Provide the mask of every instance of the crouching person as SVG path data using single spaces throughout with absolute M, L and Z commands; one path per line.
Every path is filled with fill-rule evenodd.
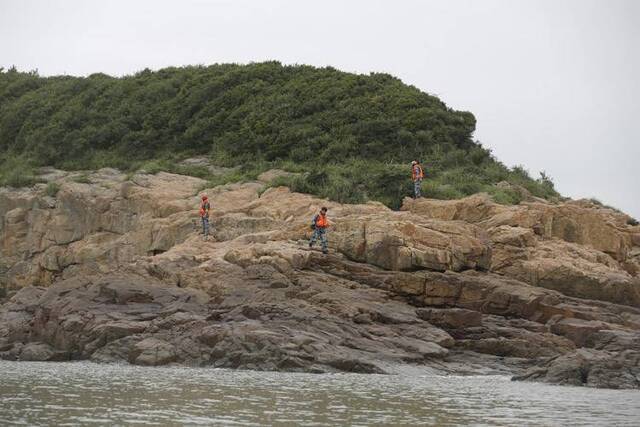
M 318 238 L 321 243 L 322 251 L 324 254 L 328 254 L 328 244 L 326 235 L 329 224 L 326 214 L 327 214 L 327 207 L 322 207 L 319 214 L 316 214 L 313 219 L 311 226 L 313 230 L 313 234 L 309 243 L 309 248 L 312 248 Z

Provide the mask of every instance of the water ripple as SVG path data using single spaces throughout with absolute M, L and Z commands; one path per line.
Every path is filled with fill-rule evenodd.
M 302 424 L 312 426 L 337 425 L 521 425 L 610 425 L 631 426 L 640 424 L 640 391 L 603 390 L 513 382 L 503 376 L 475 376 L 469 377 L 422 375 L 297 374 L 174 367 L 146 368 L 124 365 L 100 365 L 88 363 L 0 362 L 0 425 L 235 425 L 250 426 Z

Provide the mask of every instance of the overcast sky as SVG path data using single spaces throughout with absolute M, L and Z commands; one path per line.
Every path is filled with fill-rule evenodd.
M 507 165 L 523 164 L 534 176 L 543 169 L 553 178 L 560 193 L 576 198 L 593 196 L 640 218 L 640 0 L 556 0 L 380 1 L 226 0 L 66 1 L 0 0 L 0 66 L 16 65 L 20 70 L 38 69 L 41 75 L 67 74 L 83 76 L 97 71 L 119 76 L 143 69 L 177 65 L 278 60 L 286 64 L 303 63 L 362 73 L 374 71 L 391 73 L 407 83 L 438 96 L 452 108 L 473 111 L 478 121 L 475 137 Z

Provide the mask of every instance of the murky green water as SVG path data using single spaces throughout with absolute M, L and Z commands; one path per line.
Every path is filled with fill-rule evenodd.
M 640 425 L 640 392 L 592 389 L 513 382 L 503 376 L 451 377 L 411 374 L 391 376 L 344 374 L 322 375 L 220 370 L 174 367 L 152 368 L 84 363 L 0 362 L 0 425 L 340 425 L 635 425 Z

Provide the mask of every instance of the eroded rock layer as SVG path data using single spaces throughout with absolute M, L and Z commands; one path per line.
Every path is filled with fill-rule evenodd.
M 267 188 L 268 175 L 256 182 L 202 189 L 206 182 L 196 178 L 169 174 L 127 176 L 106 168 L 82 178 L 50 169 L 43 177 L 60 187 L 56 194 L 44 185 L 28 190 L 0 190 L 0 357 L 19 360 L 55 360 L 88 359 L 98 362 L 126 362 L 143 365 L 182 364 L 263 370 L 393 372 L 406 363 L 456 373 L 509 373 L 520 379 L 601 387 L 640 388 L 640 227 L 631 225 L 628 216 L 584 202 L 548 203 L 538 200 L 515 206 L 497 205 L 483 194 L 456 201 L 406 200 L 401 212 L 394 212 L 380 204 L 341 205 L 279 188 Z M 310 219 L 322 204 L 328 206 L 332 227 L 329 235 L 330 255 L 307 248 Z M 210 195 L 214 238 L 205 242 L 198 233 L 197 212 L 199 192 Z

